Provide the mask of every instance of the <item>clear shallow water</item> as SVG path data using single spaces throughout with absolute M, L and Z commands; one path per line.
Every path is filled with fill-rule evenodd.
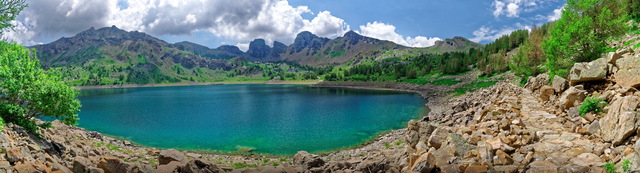
M 256 153 L 280 155 L 292 155 L 301 150 L 312 152 L 328 151 L 360 144 L 375 137 L 381 132 L 404 127 L 407 121 L 419 117 L 425 110 L 425 100 L 414 94 L 385 91 L 358 90 L 338 88 L 320 88 L 296 85 L 216 85 L 212 86 L 186 86 L 170 87 L 81 90 L 79 98 L 83 106 L 79 115 L 79 126 L 91 130 L 114 136 L 121 137 L 143 145 L 160 148 L 170 148 L 194 150 L 205 150 L 219 152 L 236 152 L 242 147 L 254 148 Z

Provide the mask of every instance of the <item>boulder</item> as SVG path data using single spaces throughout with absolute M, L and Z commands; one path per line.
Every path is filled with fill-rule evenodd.
M 487 166 L 481 165 L 471 165 L 467 166 L 464 172 L 465 173 L 483 173 L 488 171 Z
M 216 173 L 225 172 L 221 168 L 214 164 L 205 162 L 201 160 L 197 159 L 198 160 L 192 160 L 186 163 L 186 164 L 182 169 L 181 167 L 181 172 L 186 173 Z
M 571 69 L 569 75 L 569 82 L 572 86 L 582 82 L 594 81 L 598 81 L 605 80 L 608 70 L 607 62 L 605 58 L 601 58 L 591 62 L 579 63 L 575 63 Z
M 298 165 L 303 167 L 307 169 L 323 166 L 325 163 L 326 162 L 317 155 L 311 154 L 305 151 L 299 151 L 293 158 L 293 163 L 296 165 Z
M 638 106 L 639 102 L 638 97 L 634 96 L 626 96 L 616 98 L 609 108 L 607 115 L 600 120 L 600 124 L 601 128 L 600 132 L 603 139 L 608 142 L 612 142 L 613 145 L 617 145 L 621 144 L 624 140 L 636 131 L 636 129 L 640 124 L 640 114 L 634 112 Z
M 126 173 L 133 172 L 136 167 L 136 166 L 129 163 L 126 163 L 119 159 L 115 157 L 111 156 L 105 156 L 100 159 L 100 160 L 97 166 L 102 169 L 103 169 L 105 173 Z
M 448 129 L 444 128 L 436 128 L 432 133 L 428 140 L 428 145 L 437 149 L 441 147 L 443 143 L 444 143 L 451 132 Z
M 86 158 L 82 157 L 77 157 L 74 159 L 73 166 L 73 170 L 71 170 L 75 173 L 84 173 L 89 171 L 89 167 L 91 166 L 91 162 Z
M 552 83 L 552 87 L 555 91 L 557 93 L 561 93 L 569 87 L 567 80 L 559 76 L 554 76 Z
M 531 168 L 526 171 L 528 173 L 536 173 L 540 172 L 549 173 L 557 173 L 558 171 L 558 166 L 548 161 L 544 160 L 537 160 L 529 164 L 529 168 Z
M 168 149 L 166 150 L 162 150 L 159 155 L 159 164 L 162 165 L 170 163 L 172 161 L 183 162 L 185 158 L 185 154 L 174 149 Z
M 529 89 L 531 91 L 535 91 L 541 88 L 542 86 L 550 84 L 549 83 L 549 78 L 548 74 L 539 74 L 538 76 L 531 78 L 530 77 L 524 87 L 527 89 Z
M 436 163 L 435 158 L 432 153 L 428 152 L 419 157 L 411 168 L 411 171 L 415 172 L 424 173 L 428 173 L 432 171 L 435 167 Z
M 552 95 L 553 96 L 555 93 L 555 89 L 553 87 L 546 85 L 540 89 L 540 99 L 544 101 L 549 101 Z
M 160 173 L 168 173 L 179 172 L 182 164 L 180 162 L 176 161 L 172 161 L 167 164 L 162 165 L 158 165 L 156 170 L 153 172 Z
M 572 159 L 571 160 L 572 163 L 581 166 L 600 166 L 604 164 L 606 162 L 596 155 L 592 153 L 583 153 Z
M 505 152 L 501 150 L 497 150 L 495 156 L 493 157 L 493 161 L 495 165 L 509 165 L 513 164 L 513 159 Z
M 563 106 L 565 110 L 574 106 L 576 102 L 582 102 L 586 97 L 586 92 L 581 85 L 577 85 L 579 86 L 573 86 L 568 89 L 564 92 L 562 94 L 560 97 L 559 101 L 562 107 Z
M 618 71 L 614 74 L 615 82 L 619 85 L 623 87 L 640 87 L 640 55 L 637 55 L 633 57 L 624 58 L 617 60 L 616 63 L 618 66 Z

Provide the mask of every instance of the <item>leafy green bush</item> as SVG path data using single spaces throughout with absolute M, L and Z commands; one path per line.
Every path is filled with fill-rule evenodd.
M 78 119 L 77 114 L 81 103 L 76 99 L 78 92 L 72 88 L 66 85 L 60 78 L 60 74 L 55 68 L 48 71 L 41 69 L 39 61 L 35 56 L 34 52 L 14 43 L 0 42 L 0 62 L 0 91 L 2 91 L 2 95 L 0 95 L 0 117 L 8 123 L 13 123 L 22 126 L 31 133 L 36 134 L 37 129 L 50 127 L 51 123 L 36 124 L 35 119 L 42 116 L 59 119 L 66 124 L 75 125 Z
M 625 159 L 622 163 L 622 166 L 623 172 L 630 172 L 631 168 L 630 170 L 631 161 L 629 159 Z
M 584 102 L 579 108 L 578 112 L 579 112 L 581 116 L 583 116 L 587 113 L 591 111 L 593 111 L 596 113 L 602 112 L 603 111 L 602 109 L 605 105 L 605 103 L 603 103 L 604 99 L 600 98 L 596 98 L 593 96 L 586 98 Z
M 616 168 L 614 163 L 610 162 L 607 163 L 602 166 L 606 169 L 606 172 L 608 173 L 615 173 Z
M 554 23 L 550 32 L 551 37 L 545 40 L 542 45 L 547 58 L 546 68 L 550 71 L 550 76 L 558 75 L 565 77 L 568 75 L 568 70 L 572 67 L 575 62 L 586 62 L 591 61 L 600 57 L 602 53 L 606 52 L 608 45 L 606 41 L 608 38 L 618 36 L 624 33 L 628 27 L 625 23 L 627 18 L 620 2 L 613 0 L 567 0 L 567 4 L 562 14 L 562 18 Z

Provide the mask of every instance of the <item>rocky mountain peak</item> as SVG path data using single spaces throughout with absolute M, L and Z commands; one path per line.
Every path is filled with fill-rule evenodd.
M 326 38 L 322 38 L 315 35 L 308 31 L 303 31 L 297 35 L 292 45 L 290 46 L 292 47 L 290 53 L 296 53 L 301 51 L 306 48 L 317 50 L 321 48 L 325 44 L 330 40 Z

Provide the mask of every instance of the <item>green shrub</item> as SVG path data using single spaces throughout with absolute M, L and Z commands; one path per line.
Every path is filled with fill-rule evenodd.
M 2 130 L 2 129 L 5 125 L 4 121 L 0 116 L 0 130 Z
M 630 172 L 631 168 L 630 170 L 631 161 L 627 159 L 626 159 L 622 162 L 622 166 L 623 172 Z
M 616 167 L 615 169 L 615 164 L 614 164 L 610 162 L 607 163 L 602 166 L 606 169 L 606 172 L 609 173 L 615 173 Z
M 596 98 L 593 96 L 586 98 L 584 102 L 579 108 L 578 112 L 579 112 L 581 116 L 583 116 L 587 113 L 593 111 L 596 113 L 602 112 L 603 111 L 602 109 L 605 105 L 605 103 L 603 103 L 604 99 L 600 98 Z

